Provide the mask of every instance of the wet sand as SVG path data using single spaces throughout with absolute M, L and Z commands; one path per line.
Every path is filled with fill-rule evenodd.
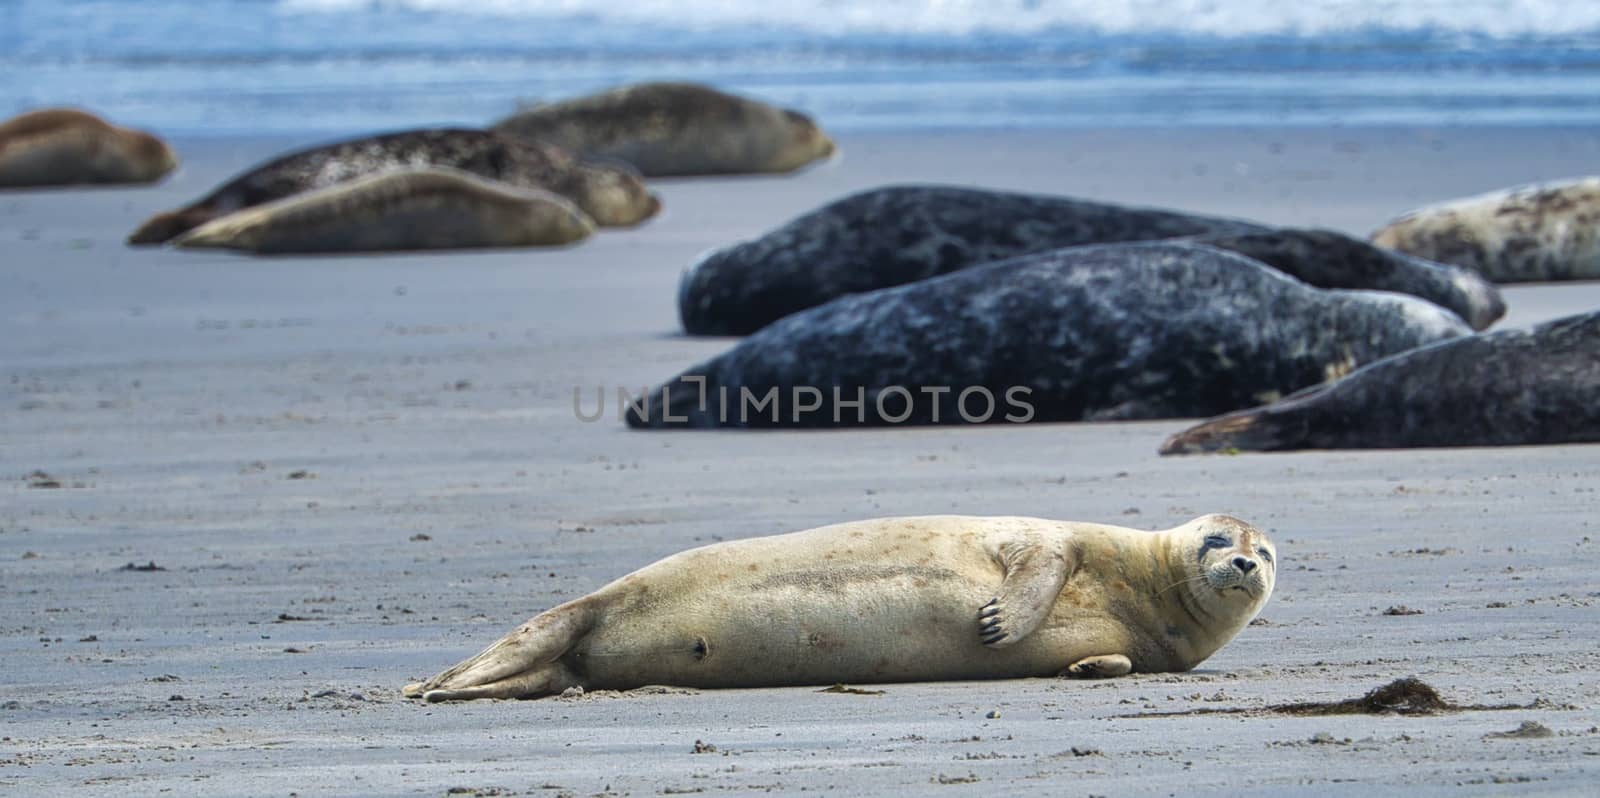
M 843 158 L 793 177 L 660 182 L 661 218 L 566 250 L 289 259 L 123 247 L 121 238 L 147 215 L 194 198 L 231 173 L 303 140 L 178 140 L 184 169 L 160 188 L 0 194 L 0 790 L 20 794 L 446 794 L 661 794 L 734 791 L 910 794 L 1583 794 L 1600 774 L 1599 448 L 1591 446 L 1157 458 L 1156 446 L 1185 422 L 777 433 L 644 433 L 575 418 L 572 391 L 650 386 L 729 344 L 678 337 L 674 304 L 678 272 L 704 250 L 758 233 L 847 192 L 898 180 L 1046 191 L 1364 233 L 1411 206 L 1501 186 L 1592 172 L 1600 139 L 1584 129 L 1430 130 L 1164 130 L 841 135 Z M 1045 680 L 880 686 L 884 695 L 824 694 L 811 689 L 640 692 L 557 700 L 430 706 L 400 699 L 398 687 L 469 655 L 533 613 L 686 546 L 883 514 L 1030 514 L 1162 528 L 1204 512 L 1232 512 L 1272 531 L 1283 571 L 1262 620 L 1194 672 L 1088 683 Z M 1132 715 L 1350 698 L 1398 677 L 1419 676 L 1455 703 L 1529 706 L 1429 716 Z M 1510 326 L 1600 307 L 1600 284 L 1510 287 Z M 1553 736 L 1496 738 L 1527 720 Z

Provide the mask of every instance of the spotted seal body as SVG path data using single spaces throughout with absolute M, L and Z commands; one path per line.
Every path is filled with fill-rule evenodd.
M 22 114 L 0 124 L 0 188 L 23 188 L 91 184 L 151 183 L 159 180 L 175 169 L 179 160 L 168 145 L 149 133 L 115 126 L 94 115 L 71 109 L 45 109 Z
M 648 83 L 622 87 L 593 95 L 525 109 L 495 124 L 494 130 L 524 139 L 548 142 L 584 155 L 619 159 L 635 166 L 647 177 L 789 172 L 833 154 L 836 146 L 807 115 L 691 83 Z
M 524 142 L 479 130 L 449 128 L 405 131 L 333 143 L 291 153 L 248 170 L 188 206 L 154 216 L 128 237 L 129 244 L 155 244 L 165 242 L 195 227 L 232 212 L 382 172 L 433 166 L 457 169 L 515 187 L 549 191 L 568 198 L 601 226 L 629 226 L 655 215 L 660 204 L 636 175 L 615 166 L 586 163 L 555 147 L 532 142 Z
M 1475 330 L 1485 330 L 1504 315 L 1507 306 L 1495 285 L 1471 270 L 1390 251 L 1335 231 L 1317 229 L 1279 228 L 1267 230 L 1194 236 L 1189 240 L 1244 255 L 1316 287 L 1387 291 L 1417 296 L 1456 313 Z
M 1475 270 L 1490 280 L 1501 283 L 1600 279 L 1600 178 L 1594 177 L 1579 180 L 1524 186 L 1429 206 L 1404 215 L 1373 234 L 1373 243 L 1406 253 Z
M 1085 677 L 1190 670 L 1235 636 L 1262 608 L 1275 585 L 1275 548 L 1264 533 L 1235 518 L 1211 514 L 1162 532 L 1032 518 L 939 516 L 877 519 L 836 525 L 790 534 L 720 543 L 676 554 L 533 618 L 479 654 L 422 683 L 407 685 L 405 695 L 436 701 L 481 698 L 534 698 L 571 688 L 622 689 L 654 684 L 715 688 L 1001 678 L 1064 675 Z
M 569 245 L 590 235 L 594 225 L 580 210 L 558 195 L 499 184 L 459 170 L 430 167 L 382 172 L 236 212 L 199 226 L 173 242 L 182 248 L 224 248 L 264 254 L 300 254 L 489 247 Z
M 1493 286 L 1471 272 L 1394 254 L 1332 231 L 1273 229 L 1238 220 L 1048 196 L 953 187 L 908 185 L 886 187 L 853 195 L 805 215 L 753 241 L 733 245 L 708 254 L 686 272 L 679 285 L 679 314 L 685 331 L 693 335 L 746 335 L 786 315 L 847 295 L 905 284 L 1006 258 L 1075 246 L 1184 237 L 1239 252 L 1319 287 L 1391 290 L 1420 296 L 1455 311 L 1479 329 L 1501 316 L 1505 308 Z
M 1026 421 L 1116 420 L 1210 415 L 1262 403 L 1391 354 L 1471 332 L 1457 316 L 1431 303 L 1400 294 L 1316 289 L 1236 254 L 1196 244 L 1138 243 L 1059 250 L 981 266 L 903 286 L 850 296 L 782 319 L 647 394 L 644 401 L 623 411 L 635 427 L 831 426 Z
M 684 330 L 692 335 L 747 335 L 787 315 L 848 295 L 915 282 L 983 263 L 1070 246 L 1261 229 L 1247 222 L 1164 211 L 1132 208 L 1057 197 L 942 186 L 903 185 L 880 188 L 849 196 L 802 216 L 760 238 L 726 247 L 707 255 L 685 273 L 679 287 L 679 311 Z
M 1318 386 L 1271 404 L 1218 417 L 1173 436 L 1162 446 L 1161 454 L 1184 454 L 1231 450 L 1337 449 L 1525 445 L 1600 442 L 1600 311 L 1548 322 L 1529 331 L 1498 331 L 1444 342 L 1374 362 L 1331 384 Z

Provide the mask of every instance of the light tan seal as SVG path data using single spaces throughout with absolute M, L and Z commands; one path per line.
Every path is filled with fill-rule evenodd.
M 1429 206 L 1408 213 L 1372 234 L 1374 244 L 1426 259 L 1471 268 L 1496 283 L 1600 279 L 1600 176 L 1574 180 L 1516 187 Z
M 615 158 L 631 164 L 646 176 L 677 176 L 789 172 L 835 153 L 835 145 L 807 115 L 691 83 L 647 83 L 613 89 L 594 95 L 528 108 L 494 125 L 498 132 L 547 143 L 588 156 Z
M 939 516 L 868 520 L 693 549 L 651 564 L 590 594 L 540 614 L 475 656 L 403 693 L 433 701 L 485 698 L 534 698 L 569 688 L 626 689 L 651 684 L 714 688 L 1053 676 L 1100 677 L 1191 669 L 1235 636 L 1267 602 L 1275 579 L 1274 545 L 1256 528 L 1228 516 L 1210 515 L 1162 532 L 1032 518 Z
M 177 167 L 177 158 L 168 145 L 149 133 L 111 125 L 95 115 L 72 109 L 43 109 L 22 114 L 0 124 L 0 188 L 23 188 L 91 184 L 151 183 L 160 179 Z
M 453 169 L 430 167 L 381 173 L 232 213 L 196 228 L 174 241 L 176 246 L 190 248 L 224 248 L 264 254 L 367 252 L 486 247 L 553 246 L 573 243 L 589 236 L 594 228 L 592 221 L 570 202 L 554 194 L 509 186 Z

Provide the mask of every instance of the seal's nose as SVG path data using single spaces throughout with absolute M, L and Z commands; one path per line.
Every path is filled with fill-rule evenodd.
M 1254 570 L 1257 566 L 1256 562 L 1243 556 L 1235 556 L 1231 561 L 1233 566 L 1243 574 L 1247 574 Z

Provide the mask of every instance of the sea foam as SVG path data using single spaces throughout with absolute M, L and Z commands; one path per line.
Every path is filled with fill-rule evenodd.
M 1314 0 L 1306 2 L 1275 0 L 828 0 L 776 0 L 758 3 L 736 0 L 278 0 L 280 11 L 330 13 L 393 10 L 471 15 L 564 18 L 585 17 L 603 21 L 659 24 L 674 28 L 699 30 L 732 27 L 801 29 L 820 34 L 918 34 L 922 35 L 1025 34 L 1062 30 L 1119 35 L 1277 36 L 1308 37 L 1344 34 L 1403 33 L 1453 34 L 1497 38 L 1575 35 L 1600 31 L 1600 4 L 1552 0 Z

